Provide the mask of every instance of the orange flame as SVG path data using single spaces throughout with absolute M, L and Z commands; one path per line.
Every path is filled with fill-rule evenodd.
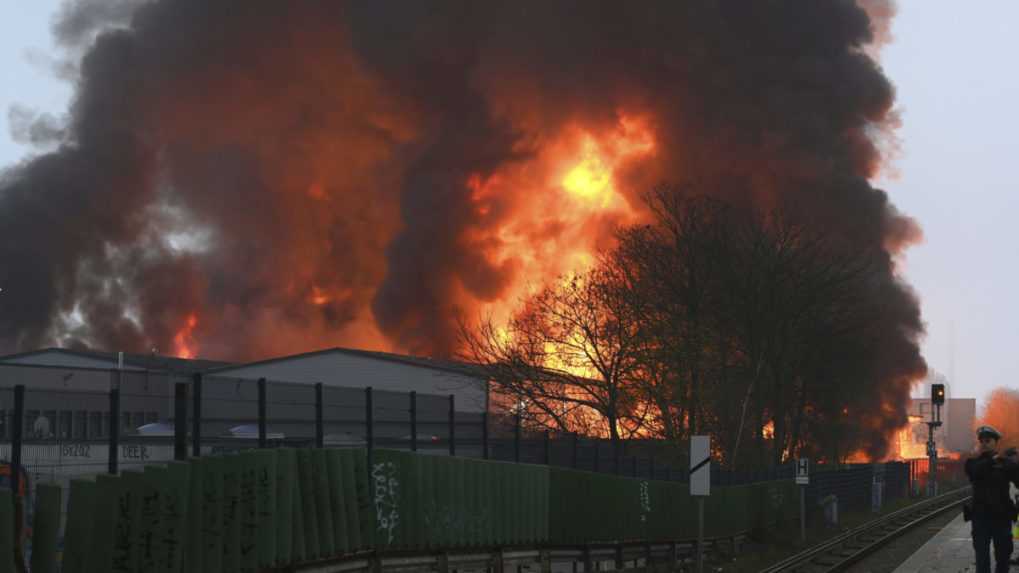
M 312 286 L 312 292 L 311 301 L 314 305 L 321 306 L 331 301 L 331 297 L 324 292 L 321 288 L 317 286 Z
M 876 460 L 874 460 L 862 450 L 853 453 L 845 459 L 845 462 L 853 464 L 860 463 L 871 463 Z
M 175 355 L 180 358 L 191 359 L 196 357 L 197 347 L 197 343 L 193 336 L 193 332 L 198 323 L 198 319 L 196 314 L 193 313 L 188 316 L 185 326 L 180 329 L 174 337 Z
M 598 131 L 574 125 L 568 128 L 542 146 L 540 152 L 532 161 L 509 165 L 487 178 L 472 175 L 467 182 L 478 214 L 483 217 L 489 214 L 495 205 L 507 206 L 499 201 L 511 201 L 512 216 L 501 222 L 493 240 L 486 242 L 486 255 L 494 264 L 513 266 L 515 279 L 500 296 L 481 305 L 484 313 L 490 313 L 497 322 L 503 322 L 519 308 L 522 300 L 557 277 L 567 277 L 590 269 L 595 261 L 595 253 L 612 242 L 614 228 L 637 221 L 637 213 L 629 203 L 620 178 L 623 169 L 632 162 L 653 155 L 655 148 L 655 138 L 650 125 L 643 119 L 622 114 L 617 124 L 608 130 Z M 521 189 L 533 191 L 521 193 Z
M 614 129 L 598 134 L 577 126 L 570 127 L 547 145 L 533 163 L 519 173 L 507 168 L 486 179 L 474 174 L 467 181 L 478 213 L 483 216 L 489 214 L 491 198 L 512 195 L 515 188 L 533 188 L 536 181 L 545 180 L 540 186 L 548 200 L 528 202 L 517 206 L 512 218 L 504 222 L 500 230 L 498 246 L 487 254 L 499 264 L 510 263 L 517 268 L 516 279 L 505 294 L 482 305 L 483 311 L 491 314 L 497 323 L 507 321 L 527 297 L 558 279 L 565 283 L 593 266 L 596 252 L 612 239 L 612 232 L 616 225 L 635 221 L 637 214 L 628 202 L 618 181 L 619 170 L 630 161 L 653 153 L 655 145 L 651 130 L 646 122 L 623 115 Z M 545 366 L 579 376 L 598 377 L 593 369 L 582 364 L 568 364 L 557 356 L 553 346 L 547 349 L 548 361 Z M 571 342 L 577 348 L 585 346 L 582 334 L 578 331 Z M 506 342 L 510 335 L 502 329 L 500 335 Z

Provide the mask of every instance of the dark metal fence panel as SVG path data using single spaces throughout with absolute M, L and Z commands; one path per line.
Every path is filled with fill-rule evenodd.
M 117 377 L 121 388 L 120 410 L 115 427 L 122 433 L 116 456 L 119 468 L 174 458 L 175 384 L 187 383 L 191 391 L 185 421 L 190 441 L 200 429 L 199 449 L 190 449 L 190 455 L 209 455 L 259 446 L 260 429 L 264 430 L 265 446 L 366 447 L 368 435 L 365 388 L 332 386 L 324 379 L 319 392 L 314 384 L 266 380 L 264 414 L 259 407 L 259 383 L 255 380 L 203 375 L 199 397 L 192 376 L 125 370 L 116 375 L 108 370 L 63 368 L 20 367 L 0 366 L 0 386 L 25 381 L 27 386 L 24 429 L 26 444 L 48 444 L 57 450 L 38 459 L 26 459 L 26 465 L 39 474 L 91 474 L 105 472 L 110 433 L 109 390 Z M 449 455 L 452 450 L 458 456 L 547 465 L 658 480 L 687 482 L 688 455 L 683 447 L 661 440 L 607 440 L 556 433 L 530 427 L 511 413 L 450 410 L 450 397 L 417 393 L 412 414 L 410 392 L 372 391 L 372 435 L 377 448 L 410 450 L 415 433 L 418 452 L 434 455 Z M 809 491 L 812 504 L 830 494 L 839 495 L 844 507 L 861 507 L 869 504 L 872 467 L 852 466 L 837 475 L 825 475 L 823 466 L 816 466 Z M 712 466 L 712 484 L 723 487 L 794 478 L 793 464 L 755 471 L 731 471 L 716 465 Z M 906 496 L 921 470 L 902 464 L 884 470 L 885 497 Z M 10 405 L 0 405 L 0 449 L 9 437 Z M 945 462 L 945 476 L 951 475 L 951 466 Z M 455 448 L 450 448 L 450 436 L 455 436 Z
M 240 379 L 205 375 L 202 380 L 201 415 L 200 425 L 202 455 L 211 455 L 238 451 L 258 447 L 258 384 L 256 380 Z M 269 441 L 274 442 L 276 430 L 270 422 L 267 428 Z
M 267 437 L 271 445 L 287 444 L 302 447 L 309 447 L 315 445 L 316 433 L 316 390 L 313 384 L 294 383 L 268 379 L 266 383 L 266 419 Z
M 323 390 L 324 446 L 329 447 L 364 447 L 366 435 L 365 418 L 365 393 L 363 388 L 338 387 L 326 385 Z
M 837 497 L 839 511 L 865 510 L 872 507 L 875 490 L 880 483 L 882 502 L 910 496 L 910 470 L 908 462 L 889 462 L 877 464 L 850 464 L 829 468 L 819 464 L 810 473 L 810 483 L 806 492 L 806 501 L 809 509 L 815 513 L 819 513 L 822 502 L 829 496 Z

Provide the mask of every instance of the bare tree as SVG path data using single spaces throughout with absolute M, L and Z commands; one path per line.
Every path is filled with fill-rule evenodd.
M 562 279 L 527 300 L 507 324 L 461 324 L 463 355 L 484 368 L 505 407 L 524 416 L 531 426 L 621 438 L 654 436 L 682 444 L 693 434 L 709 433 L 715 436 L 724 463 L 732 467 L 776 465 L 802 453 L 837 460 L 865 446 L 876 452 L 896 423 L 903 390 L 924 366 L 910 339 L 888 325 L 908 324 L 917 317 L 894 315 L 902 308 L 903 290 L 893 281 L 888 253 L 879 245 L 855 245 L 787 206 L 763 212 L 696 195 L 691 188 L 659 188 L 645 196 L 652 223 L 620 230 L 617 247 L 601 256 L 594 270 Z
M 482 366 L 498 392 L 517 403 L 530 422 L 562 431 L 585 431 L 606 434 L 613 440 L 638 434 L 648 425 L 649 415 L 639 402 L 636 324 L 626 305 L 617 298 L 618 288 L 612 283 L 622 278 L 608 267 L 602 265 L 586 273 L 564 278 L 525 301 L 523 308 L 504 326 L 495 325 L 490 318 L 483 319 L 479 325 L 461 324 L 460 330 L 464 357 Z

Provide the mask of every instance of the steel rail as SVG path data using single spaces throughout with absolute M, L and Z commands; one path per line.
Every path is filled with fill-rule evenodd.
M 964 487 L 896 511 L 867 523 L 787 558 L 765 569 L 760 573 L 791 573 L 795 572 L 832 573 L 843 571 L 849 566 L 915 527 L 935 517 L 958 507 L 970 498 L 970 487 Z

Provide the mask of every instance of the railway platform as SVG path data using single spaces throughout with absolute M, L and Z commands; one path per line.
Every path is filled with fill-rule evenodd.
M 975 571 L 974 556 L 970 534 L 970 524 L 965 522 L 961 513 L 897 568 L 893 573 L 958 573 Z

